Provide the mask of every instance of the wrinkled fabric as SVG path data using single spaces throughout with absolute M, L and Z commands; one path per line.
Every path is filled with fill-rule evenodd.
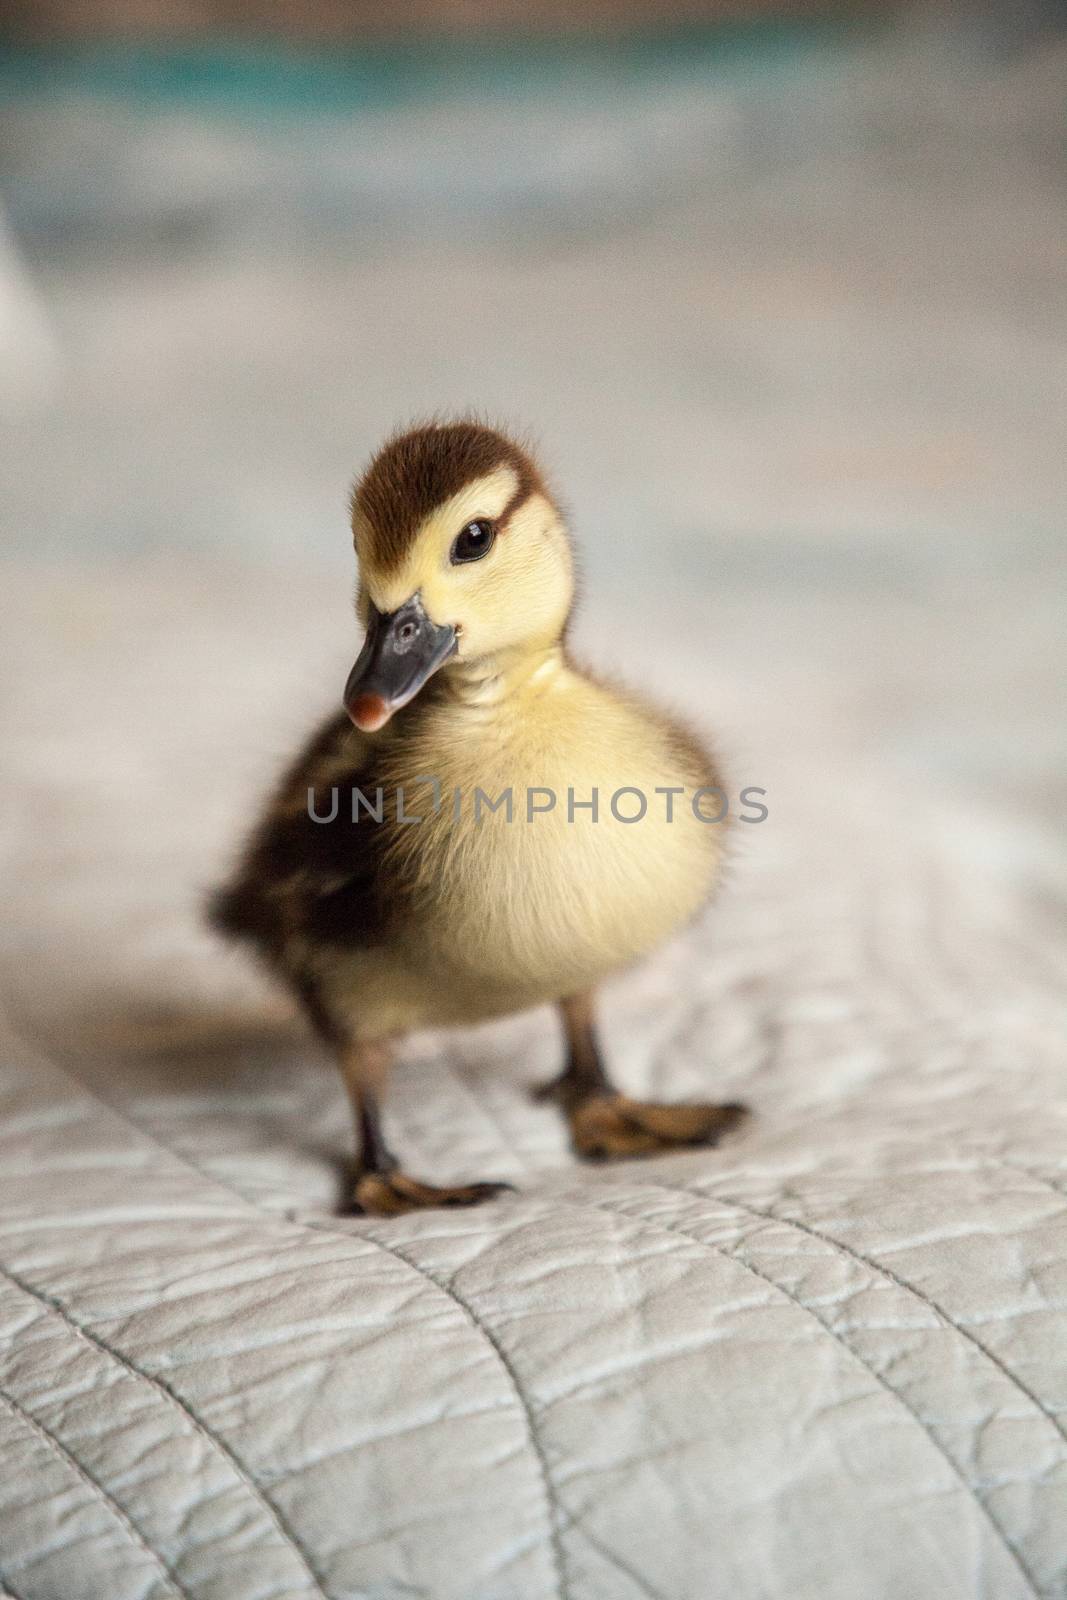
M 117 639 L 154 623 L 145 592 L 74 638 L 67 619 L 22 648 L 46 656 L 65 628 L 70 682 L 95 715 L 14 726 L 6 784 L 16 816 L 5 837 L 10 894 L 0 1106 L 0 1591 L 21 1600 L 400 1600 L 1010 1600 L 1067 1595 L 1067 1138 L 1063 964 L 1052 909 L 1002 868 L 1003 840 L 947 793 L 901 794 L 809 700 L 807 747 L 795 751 L 773 710 L 751 725 L 749 780 L 767 785 L 769 819 L 738 835 L 729 885 L 705 917 L 601 998 L 605 1051 L 630 1093 L 746 1099 L 754 1115 L 718 1149 L 611 1168 L 576 1164 L 556 1112 L 527 1094 L 559 1066 L 555 1021 L 541 1011 L 477 1031 L 409 1041 L 388 1103 L 389 1133 L 412 1173 L 433 1180 L 508 1178 L 518 1191 L 484 1208 L 383 1221 L 341 1216 L 350 1133 L 341 1083 L 316 1046 L 237 953 L 223 952 L 197 924 L 196 903 L 284 739 L 272 727 L 253 761 L 235 733 L 243 684 L 284 683 L 267 624 L 235 623 L 222 579 L 217 596 L 185 607 L 193 636 L 117 682 Z M 240 639 L 244 674 L 213 698 L 208 679 Z

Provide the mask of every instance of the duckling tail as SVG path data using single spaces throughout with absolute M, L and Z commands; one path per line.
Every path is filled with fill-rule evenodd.
M 216 887 L 208 894 L 204 908 L 206 920 L 209 926 L 222 936 L 232 939 L 248 937 L 256 921 L 248 886 L 239 882 Z

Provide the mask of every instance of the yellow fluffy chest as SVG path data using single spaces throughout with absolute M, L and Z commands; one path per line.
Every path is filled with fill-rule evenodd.
M 408 931 L 408 952 L 456 987 L 468 1012 L 473 1005 L 486 1013 L 549 999 L 582 988 L 655 946 L 697 911 L 715 882 L 722 845 L 722 826 L 703 819 L 716 811 L 714 799 L 693 807 L 696 793 L 716 781 L 709 760 L 693 742 L 657 714 L 567 670 L 549 685 L 490 708 L 443 706 L 425 725 L 405 757 L 413 810 L 424 819 L 397 830 L 395 848 L 417 890 L 419 914 Z

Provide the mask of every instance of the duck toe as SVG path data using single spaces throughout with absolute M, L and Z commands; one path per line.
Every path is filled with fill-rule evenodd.
M 370 1172 L 359 1175 L 355 1184 L 349 1210 L 355 1214 L 378 1216 L 393 1216 L 436 1207 L 464 1207 L 476 1205 L 515 1189 L 510 1183 L 490 1181 L 451 1186 L 437 1186 L 421 1182 L 398 1169 L 387 1172 Z
M 636 1101 L 622 1095 L 596 1095 L 588 1098 L 571 1112 L 570 1121 L 573 1144 L 578 1154 L 590 1160 L 622 1159 L 666 1153 L 681 1147 L 713 1144 L 747 1115 L 747 1108 L 739 1103 L 666 1104 Z

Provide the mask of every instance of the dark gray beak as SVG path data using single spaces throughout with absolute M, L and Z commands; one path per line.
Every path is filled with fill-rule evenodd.
M 355 727 L 370 733 L 383 727 L 395 711 L 413 699 L 433 673 L 454 653 L 457 645 L 456 629 L 452 625 L 434 623 L 427 615 L 418 592 L 394 612 L 386 615 L 372 608 L 364 644 L 344 689 L 344 705 Z

